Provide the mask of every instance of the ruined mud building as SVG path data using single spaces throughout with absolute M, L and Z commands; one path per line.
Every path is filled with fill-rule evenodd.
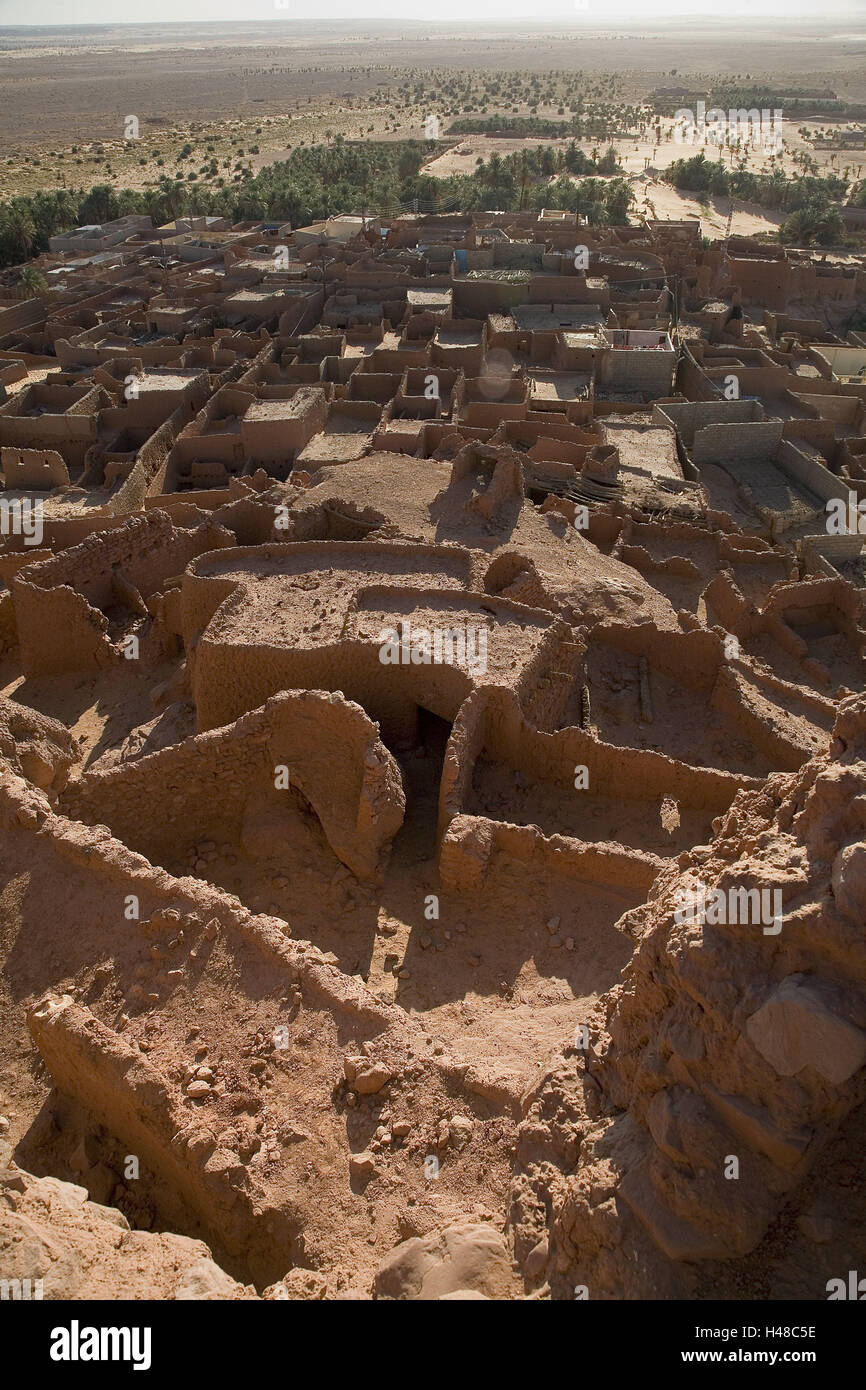
M 865 564 L 858 527 L 831 534 L 827 509 L 866 499 L 866 338 L 845 326 L 866 301 L 866 269 L 738 238 L 705 246 L 696 221 L 589 230 L 567 214 L 337 219 L 308 229 L 191 219 L 157 229 L 141 218 L 58 237 L 39 261 L 45 292 L 0 291 L 0 628 L 5 672 L 0 735 L 7 1107 L 5 1184 L 29 1191 L 15 1164 L 59 1177 L 35 1261 L 54 1297 L 100 1290 L 101 1246 L 67 1212 L 109 1206 L 138 1251 L 152 1227 L 206 1241 L 218 1262 L 191 1282 L 217 1296 L 526 1296 L 650 1297 L 764 1290 L 765 1296 L 823 1297 L 826 1279 L 866 1257 L 866 1227 L 847 1173 L 866 1094 L 866 827 Z M 783 929 L 677 920 L 683 884 L 781 890 Z M 483 633 L 485 661 L 382 660 L 382 633 Z M 48 1236 L 61 1227 L 76 1253 L 75 1273 Z M 140 1180 L 123 1178 L 128 1153 L 140 1160 Z

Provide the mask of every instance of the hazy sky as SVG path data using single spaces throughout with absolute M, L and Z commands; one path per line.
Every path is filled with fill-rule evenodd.
M 179 21 L 274 21 L 391 18 L 426 23 L 485 20 L 492 23 L 518 19 L 564 19 L 592 22 L 594 26 L 620 21 L 653 23 L 665 17 L 697 15 L 725 21 L 741 16 L 757 19 L 771 17 L 811 20 L 831 14 L 866 29 L 866 0 L 777 0 L 435 0 L 427 6 L 412 0 L 0 0 L 0 25 L 67 25 L 111 22 L 133 24 Z

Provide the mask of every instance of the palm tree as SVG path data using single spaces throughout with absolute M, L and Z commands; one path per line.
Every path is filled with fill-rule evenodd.
M 14 259 L 20 261 L 28 259 L 32 252 L 36 239 L 36 229 L 32 218 L 26 207 L 12 203 L 7 209 L 3 218 L 2 239 Z
M 78 212 L 84 223 L 96 223 L 100 224 L 110 221 L 117 216 L 117 199 L 114 189 L 108 184 L 93 185 Z
M 34 296 L 44 292 L 48 289 L 48 283 L 40 271 L 34 265 L 27 265 L 20 272 L 18 282 Z

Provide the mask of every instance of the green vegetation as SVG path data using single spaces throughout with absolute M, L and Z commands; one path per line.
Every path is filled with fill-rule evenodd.
M 784 119 L 824 116 L 849 119 L 860 118 L 866 113 L 866 106 L 840 98 L 830 88 L 818 89 L 788 87 L 783 90 L 772 90 L 763 85 L 730 82 L 717 84 L 704 91 L 691 88 L 682 90 L 673 95 L 660 89 L 652 94 L 651 101 L 653 110 L 661 114 L 671 114 L 678 108 L 687 107 L 694 108 L 697 99 L 704 100 L 707 110 L 717 108 L 725 111 L 745 109 L 782 109 Z
M 465 135 L 474 134 L 518 138 L 538 137 L 543 138 L 564 138 L 573 133 L 572 122 L 532 117 L 513 117 L 491 114 L 475 117 L 461 117 L 453 121 L 448 128 L 448 133 L 454 135 Z
M 631 184 L 620 176 L 616 149 L 584 153 L 573 140 L 564 149 L 545 145 L 479 160 L 472 172 L 439 178 L 421 170 L 441 150 L 442 141 L 348 142 L 337 134 L 331 143 L 296 148 L 285 161 L 269 165 L 254 176 L 249 170 L 235 171 L 231 181 L 209 188 L 191 173 L 163 174 L 155 187 L 137 191 L 100 183 L 87 190 L 65 188 L 14 197 L 0 204 L 0 267 L 14 266 L 47 249 L 49 236 L 83 224 L 105 222 L 129 213 L 147 213 L 159 224 L 185 214 L 210 214 L 238 220 L 290 221 L 297 227 L 349 210 L 395 215 L 402 211 L 451 212 L 539 210 L 543 207 L 580 213 L 592 224 L 626 224 L 634 195 Z M 741 159 L 733 169 L 700 153 L 673 163 L 663 176 L 676 187 L 706 198 L 714 195 L 733 196 L 783 210 L 788 216 L 779 233 L 783 239 L 825 245 L 841 238 L 841 224 L 836 207 L 848 190 L 848 180 L 837 175 L 788 177 L 779 169 L 767 174 L 749 173 Z M 863 184 L 854 191 L 856 205 L 863 205 Z
M 779 230 L 779 237 L 782 242 L 804 246 L 808 245 L 831 246 L 840 242 L 844 236 L 845 228 L 839 211 L 834 207 L 814 201 L 795 211 L 784 221 Z
M 789 178 L 780 168 L 772 173 L 753 173 L 743 167 L 742 160 L 735 169 L 726 167 L 721 159 L 712 162 L 702 151 L 691 157 L 674 161 L 661 176 L 678 189 L 699 193 L 704 192 L 719 196 L 729 196 L 757 202 L 764 206 L 794 211 L 815 200 L 838 201 L 843 199 L 848 187 L 848 181 L 838 175 L 816 176 L 799 175 Z
M 781 90 L 772 90 L 767 87 L 753 83 L 747 86 L 733 83 L 718 83 L 711 88 L 709 104 L 730 107 L 774 106 L 793 99 L 827 100 L 832 101 L 836 100 L 836 92 L 828 87 L 819 88 L 799 87 L 788 84 Z
M 570 165 L 580 166 L 580 159 L 544 147 L 501 158 L 496 153 L 468 174 L 441 179 L 420 172 L 422 167 L 437 151 L 437 146 L 423 142 L 347 142 L 337 135 L 333 144 L 295 149 L 287 160 L 267 167 L 254 176 L 242 174 L 237 185 L 214 189 L 164 176 L 157 187 L 142 192 L 99 183 L 88 191 L 64 189 L 17 197 L 0 204 L 0 266 L 15 265 L 48 248 L 48 237 L 86 223 L 102 223 L 130 213 L 148 213 L 158 225 L 184 214 L 211 214 L 238 220 L 290 221 L 299 227 L 347 210 L 371 210 L 390 216 L 417 206 L 421 212 L 538 209 L 544 206 L 583 213 L 593 223 L 625 223 L 633 195 L 629 184 L 621 178 L 573 180 L 565 175 Z M 616 170 L 616 152 L 608 151 L 592 167 Z
M 840 98 L 830 89 L 788 88 L 783 91 L 770 91 L 766 87 L 754 86 L 719 85 L 711 90 L 707 106 L 725 109 L 782 108 L 784 119 L 791 120 L 797 117 L 825 115 L 849 118 L 866 113 L 866 107 Z
M 44 276 L 33 265 L 25 265 L 20 272 L 17 283 L 26 288 L 31 295 L 36 295 L 48 290 L 48 284 Z
M 661 176 L 678 189 L 693 192 L 704 202 L 709 195 L 740 198 L 785 211 L 788 215 L 778 231 L 781 241 L 804 245 L 832 245 L 844 237 L 844 226 L 837 205 L 847 193 L 848 180 L 835 174 L 825 176 L 801 175 L 788 178 L 780 168 L 771 173 L 753 173 L 745 169 L 742 161 L 733 169 L 726 167 L 721 159 L 709 161 L 703 151 L 689 158 L 677 160 Z

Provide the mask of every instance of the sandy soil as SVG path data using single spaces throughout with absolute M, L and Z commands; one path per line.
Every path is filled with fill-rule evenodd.
M 424 23 L 314 26 L 280 22 L 242 25 L 127 26 L 99 31 L 44 31 L 38 36 L 0 28 L 0 145 L 0 196 L 59 186 L 86 187 L 98 180 L 143 190 L 177 169 L 176 155 L 188 143 L 195 153 L 182 167 L 209 188 L 234 181 L 331 132 L 350 138 L 423 138 L 425 116 L 440 113 L 443 135 L 460 108 L 448 107 L 451 84 L 472 80 L 472 112 L 500 109 L 483 84 L 499 74 L 524 74 L 525 88 L 508 114 L 530 114 L 530 76 L 541 73 L 561 87 L 561 101 L 577 65 L 574 29 L 481 26 L 467 32 Z M 743 58 L 740 34 L 734 26 L 643 28 L 614 34 L 593 26 L 590 16 L 579 21 L 579 63 L 586 96 L 593 101 L 615 90 L 617 102 L 635 102 L 672 81 L 707 85 L 739 73 Z M 856 35 L 834 36 L 792 25 L 783 37 L 766 30 L 750 35 L 749 72 L 797 87 L 831 87 L 852 102 L 866 98 L 866 88 Z M 434 173 L 470 172 L 478 157 L 521 148 L 521 142 L 473 136 L 457 142 L 430 165 Z M 646 164 L 660 170 L 684 152 L 665 138 L 659 148 L 631 136 L 614 140 L 629 176 L 644 175 Z M 698 215 L 699 204 L 655 183 L 646 190 L 659 217 Z M 809 147 L 820 168 L 866 168 L 866 154 Z M 754 208 L 735 211 L 735 232 L 772 231 L 775 221 Z M 789 121 L 784 168 L 793 173 L 795 151 L 806 144 Z M 727 207 L 701 212 L 713 231 L 725 230 Z M 564 108 L 540 103 L 532 114 L 561 120 Z M 139 120 L 139 138 L 124 142 L 125 121 L 133 113 Z M 606 72 L 615 73 L 615 88 L 603 87 Z M 765 161 L 755 155 L 749 165 L 758 170 Z

